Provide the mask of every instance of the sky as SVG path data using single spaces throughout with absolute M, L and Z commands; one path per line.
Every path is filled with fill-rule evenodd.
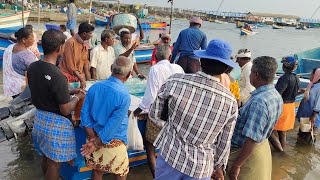
M 292 15 L 296 15 L 302 18 L 311 18 L 312 15 L 320 5 L 320 0 L 224 0 L 224 1 L 219 11 L 244 12 L 256 12 L 275 13 Z M 190 9 L 212 11 L 216 11 L 221 1 L 222 0 L 174 0 L 174 7 L 177 8 Z M 169 7 L 170 5 L 167 0 L 120 0 L 120 2 L 128 3 L 141 4 L 146 4 L 152 6 L 160 6 Z M 313 18 L 316 19 L 320 19 L 320 8 Z

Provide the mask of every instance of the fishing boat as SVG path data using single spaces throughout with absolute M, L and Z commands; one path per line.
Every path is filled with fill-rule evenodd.
M 220 24 L 227 24 L 229 22 L 222 21 L 215 19 L 217 20 L 214 20 L 215 23 Z
M 256 32 L 255 32 L 248 30 L 244 28 L 241 28 L 240 33 L 240 35 L 254 35 L 258 33 Z
M 134 54 L 136 61 L 138 64 L 143 63 L 147 63 L 151 61 L 154 45 L 150 45 L 142 44 L 135 49 Z M 16 40 L 9 38 L 11 37 L 1 37 L 0 35 L 0 68 L 2 68 L 3 53 L 8 46 L 16 42 L 14 41 Z M 38 48 L 40 52 L 41 55 L 43 55 L 43 51 L 41 43 L 39 41 L 38 46 Z
M 295 29 L 300 30 L 307 30 L 307 27 L 304 25 L 300 25 L 302 24 L 298 25 L 295 27 Z
M 242 28 L 244 26 L 244 22 L 239 21 L 236 21 L 235 25 L 236 23 L 236 28 Z
M 108 22 L 110 17 L 108 16 L 103 16 L 98 14 L 94 14 L 95 20 L 96 25 L 101 26 L 106 26 Z
M 152 29 L 165 30 L 167 27 L 167 23 L 165 22 L 146 22 L 141 24 L 143 29 L 148 28 L 148 29 Z
M 274 29 L 284 29 L 284 27 L 282 26 L 278 26 L 280 25 L 273 24 L 272 27 Z
M 320 47 L 316 48 L 301 52 L 294 54 L 290 55 L 293 56 L 295 56 L 298 60 L 299 63 L 295 73 L 300 75 L 300 76 L 305 78 L 309 78 L 310 74 L 314 68 L 320 68 Z M 278 71 L 279 73 L 283 73 L 282 68 L 281 61 L 279 58 L 278 63 L 279 63 L 278 67 Z
M 15 32 L 21 28 L 22 28 L 23 24 L 22 19 L 22 12 L 19 12 L 15 14 L 10 13 L 6 14 L 1 14 L 0 17 L 0 33 L 11 33 Z M 24 24 L 27 24 L 28 18 L 30 14 L 31 11 L 24 11 Z

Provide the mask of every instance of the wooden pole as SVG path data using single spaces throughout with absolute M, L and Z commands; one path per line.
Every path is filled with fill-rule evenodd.
M 92 7 L 92 0 L 90 0 L 89 11 L 89 19 L 88 23 L 90 23 L 91 19 L 91 15 Z
M 173 10 L 173 0 L 171 0 L 171 8 L 170 19 L 169 30 L 169 34 L 171 34 L 172 24 Z
M 24 0 L 22 0 L 22 21 L 23 29 L 25 27 L 24 22 Z
M 120 11 L 120 0 L 118 0 L 118 14 Z
M 41 3 L 40 0 L 38 2 L 38 32 L 40 32 L 40 17 L 41 13 L 40 15 L 41 7 L 40 8 Z

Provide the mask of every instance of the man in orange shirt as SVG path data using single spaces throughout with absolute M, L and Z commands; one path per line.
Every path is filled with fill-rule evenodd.
M 170 45 L 171 39 L 171 35 L 166 33 L 162 33 L 164 34 L 161 34 L 161 40 L 160 44 Z M 151 65 L 152 66 L 157 63 L 156 56 L 155 58 L 156 51 L 156 47 L 155 47 L 152 54 Z M 171 51 L 172 53 L 173 48 L 174 47 L 170 46 Z
M 94 26 L 88 23 L 80 23 L 78 33 L 73 36 L 73 37 L 66 41 L 65 45 L 65 49 L 63 55 L 62 60 L 59 66 L 63 74 L 67 77 L 69 83 L 70 82 L 80 82 L 80 87 L 85 89 L 86 85 L 86 80 L 92 79 L 89 70 L 89 52 L 88 54 L 89 45 L 87 41 L 92 37 L 94 29 Z

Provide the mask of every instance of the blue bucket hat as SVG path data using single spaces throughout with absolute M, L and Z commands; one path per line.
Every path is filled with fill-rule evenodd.
M 211 41 L 210 42 L 207 47 L 206 50 L 195 50 L 194 53 L 195 56 L 202 58 L 210 59 L 219 61 L 233 68 L 234 68 L 238 65 L 235 62 L 230 59 L 230 58 L 232 54 L 232 49 L 231 45 L 227 42 L 219 39 L 215 39 Z

